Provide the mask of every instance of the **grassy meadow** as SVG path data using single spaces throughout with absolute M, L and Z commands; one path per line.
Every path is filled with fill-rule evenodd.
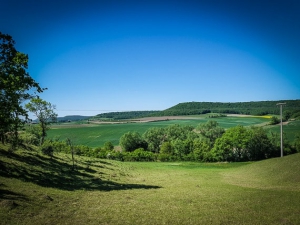
M 240 117 L 232 116 L 216 118 L 210 118 L 206 115 L 201 115 L 199 116 L 187 116 L 183 119 L 138 123 L 134 123 L 129 121 L 128 123 L 110 124 L 101 124 L 82 122 L 84 123 L 67 123 L 58 125 L 54 125 L 48 132 L 48 138 L 60 138 L 60 140 L 64 140 L 67 138 L 71 138 L 75 144 L 81 144 L 86 145 L 90 147 L 94 147 L 103 146 L 104 142 L 111 141 L 114 145 L 118 145 L 120 137 L 125 133 L 129 131 L 136 131 L 142 134 L 148 129 L 152 127 L 165 127 L 173 124 L 186 125 L 191 125 L 196 127 L 198 124 L 207 122 L 209 120 L 214 120 L 218 122 L 221 127 L 228 128 L 239 125 L 247 126 L 260 125 L 264 125 L 270 121 L 270 117 Z
M 31 224 L 132 224 L 268 224 L 300 224 L 300 168 L 299 164 L 300 154 L 296 154 L 252 163 L 199 163 L 179 162 L 175 163 L 155 162 L 148 163 L 128 162 L 121 162 L 82 157 L 77 157 L 76 170 L 72 171 L 71 156 L 57 153 L 53 159 L 39 154 L 35 149 L 27 150 L 21 149 L 10 154 L 5 146 L 0 145 L 0 224 Z

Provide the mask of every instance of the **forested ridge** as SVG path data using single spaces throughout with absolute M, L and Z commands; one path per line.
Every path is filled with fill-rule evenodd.
M 255 115 L 278 114 L 280 113 L 279 108 L 276 104 L 280 102 L 286 103 L 283 110 L 289 110 L 294 113 L 300 110 L 300 100 L 281 100 L 277 101 L 262 101 L 240 102 L 229 102 L 225 103 L 219 102 L 192 102 L 180 103 L 172 107 L 153 115 L 158 116 L 164 116 L 187 115 L 193 115 L 209 113 L 225 113 L 240 114 Z
M 160 112 L 161 111 L 127 111 L 123 112 L 112 112 L 99 114 L 94 117 L 93 118 L 93 119 L 108 120 L 115 120 L 128 119 L 132 119 L 144 117 L 147 117 Z
M 138 111 L 116 112 L 112 112 L 95 115 L 94 119 L 99 119 L 104 120 L 106 119 L 111 120 L 132 119 L 144 117 L 165 116 L 195 115 L 201 114 L 212 113 L 238 114 L 255 115 L 263 115 L 272 114 L 279 115 L 280 113 L 279 106 L 276 105 L 277 103 L 282 102 L 287 103 L 284 106 L 284 111 L 288 110 L 293 114 L 298 113 L 300 117 L 300 100 L 280 100 L 276 101 L 262 101 L 240 102 L 226 102 L 228 103 L 220 102 L 190 102 L 180 103 L 176 105 L 165 110 L 159 111 Z

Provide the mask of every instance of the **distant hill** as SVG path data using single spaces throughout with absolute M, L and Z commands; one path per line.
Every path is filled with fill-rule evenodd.
M 211 113 L 228 113 L 237 114 L 258 115 L 275 114 L 279 114 L 279 107 L 275 105 L 280 102 L 285 102 L 284 110 L 289 110 L 294 113 L 300 110 L 300 100 L 280 100 L 278 101 L 270 101 L 236 102 L 229 102 L 225 103 L 219 102 L 192 102 L 180 103 L 172 107 L 151 115 L 154 116 L 166 116 L 189 115 L 193 115 Z
M 92 116 L 88 116 L 72 115 L 68 115 L 70 116 L 58 117 L 57 120 L 59 122 L 63 122 L 76 121 L 85 120 L 90 118 Z
M 159 111 L 128 111 L 126 112 L 115 112 L 105 113 L 99 114 L 92 118 L 96 119 L 111 120 L 131 119 L 146 117 L 150 116 L 153 114 L 161 112 Z

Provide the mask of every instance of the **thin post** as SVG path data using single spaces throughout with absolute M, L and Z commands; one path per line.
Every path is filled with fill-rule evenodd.
M 283 126 L 282 121 L 282 106 L 286 104 L 287 103 L 279 103 L 275 104 L 280 106 L 280 116 L 281 120 L 280 124 L 281 128 L 281 157 L 283 157 L 283 129 L 282 124 Z

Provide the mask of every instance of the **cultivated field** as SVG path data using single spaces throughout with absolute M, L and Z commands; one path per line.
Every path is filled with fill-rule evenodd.
M 300 224 L 300 168 L 299 164 L 300 154 L 298 154 L 251 163 L 168 163 L 156 162 L 148 163 L 120 162 L 81 157 L 77 157 L 76 170 L 72 172 L 70 155 L 58 154 L 52 159 L 42 156 L 34 150 L 19 150 L 14 153 L 7 153 L 7 146 L 0 146 L 0 224 L 6 225 L 25 224 L 110 224 L 114 225 L 127 224 L 227 224 Z
M 125 133 L 129 131 L 136 131 L 142 134 L 148 129 L 152 127 L 165 127 L 172 124 L 189 125 L 196 126 L 201 123 L 205 123 L 209 120 L 214 120 L 218 122 L 220 126 L 227 128 L 239 125 L 247 126 L 260 125 L 266 125 L 270 120 L 270 118 L 266 117 L 238 116 L 233 115 L 226 117 L 214 118 L 210 118 L 206 115 L 199 116 L 190 116 L 170 117 L 148 118 L 144 118 L 133 121 L 120 121 L 116 123 L 102 123 L 95 121 L 89 122 L 85 121 L 80 123 L 76 122 L 72 123 L 68 123 L 52 126 L 52 129 L 48 131 L 48 138 L 58 138 L 63 141 L 67 138 L 71 138 L 75 144 L 81 144 L 93 147 L 103 146 L 104 142 L 111 141 L 114 145 L 118 145 L 120 137 Z

